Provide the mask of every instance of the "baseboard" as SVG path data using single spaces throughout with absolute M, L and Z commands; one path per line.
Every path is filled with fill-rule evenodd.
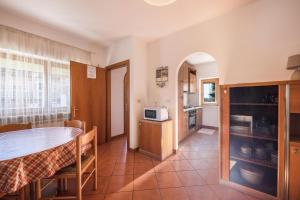
M 129 151 L 134 152 L 138 152 L 139 151 L 139 147 L 135 147 L 137 148 L 129 148 Z
M 117 135 L 110 138 L 110 140 L 114 140 L 125 136 L 125 133 L 122 134 L 118 135 Z
M 210 126 L 202 125 L 201 128 L 213 129 L 214 130 L 218 131 L 220 129 L 218 127 Z

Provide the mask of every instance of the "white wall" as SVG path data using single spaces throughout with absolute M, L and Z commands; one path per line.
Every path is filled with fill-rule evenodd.
M 124 78 L 127 71 L 127 67 L 123 67 L 121 68 L 115 69 L 111 71 L 111 137 L 117 136 L 123 134 L 124 134 Z
M 17 16 L 7 12 L 4 10 L 0 9 L 0 24 L 11 27 L 30 33 L 43 37 L 59 42 L 88 51 L 92 53 L 92 57 L 91 64 L 96 66 L 105 67 L 106 51 L 106 47 L 87 40 L 66 31 L 57 29 L 54 27 L 49 26 L 27 18 Z
M 130 61 L 130 148 L 134 149 L 138 147 L 139 135 L 139 120 L 142 119 L 142 115 L 144 104 L 146 97 L 146 69 L 147 47 L 145 42 L 135 37 L 127 37 L 120 40 L 115 41 L 113 45 L 108 49 L 107 65 L 123 61 L 129 59 Z
M 216 62 L 210 62 L 212 63 L 207 63 L 194 66 L 197 71 L 197 88 L 198 96 L 197 101 L 198 99 L 198 104 L 201 104 L 200 100 L 201 96 L 201 92 L 199 92 L 201 89 L 201 81 L 202 79 L 215 78 L 219 78 L 218 65 Z M 208 126 L 219 127 L 219 105 L 202 105 L 203 109 L 203 125 Z
M 289 79 L 292 72 L 286 70 L 286 64 L 288 56 L 300 52 L 300 28 L 299 24 L 300 18 L 300 0 L 260 0 L 235 10 L 227 14 L 170 35 L 166 37 L 154 42 L 149 45 L 148 64 L 148 103 L 150 104 L 155 101 L 164 104 L 170 108 L 170 115 L 175 121 L 174 129 L 175 135 L 174 148 L 177 148 L 177 87 L 177 74 L 179 67 L 184 59 L 189 55 L 195 52 L 206 52 L 214 57 L 219 66 L 220 83 L 235 83 L 283 80 Z M 169 83 L 167 87 L 160 89 L 155 86 L 155 68 L 159 66 L 169 66 Z

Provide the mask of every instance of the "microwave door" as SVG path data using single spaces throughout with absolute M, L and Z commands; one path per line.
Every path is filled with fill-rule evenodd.
M 145 118 L 150 119 L 156 119 L 157 117 L 157 115 L 156 110 L 145 110 Z

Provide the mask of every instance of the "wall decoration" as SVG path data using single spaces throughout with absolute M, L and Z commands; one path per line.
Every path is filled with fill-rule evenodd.
M 156 85 L 161 88 L 165 87 L 167 85 L 168 81 L 168 66 L 163 66 L 165 67 L 160 67 L 156 69 Z

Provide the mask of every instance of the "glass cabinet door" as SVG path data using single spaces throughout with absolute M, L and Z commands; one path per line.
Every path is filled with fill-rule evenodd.
M 257 86 L 253 87 L 242 87 L 230 88 L 230 181 L 277 197 L 278 153 L 278 93 L 279 89 L 278 86 Z

